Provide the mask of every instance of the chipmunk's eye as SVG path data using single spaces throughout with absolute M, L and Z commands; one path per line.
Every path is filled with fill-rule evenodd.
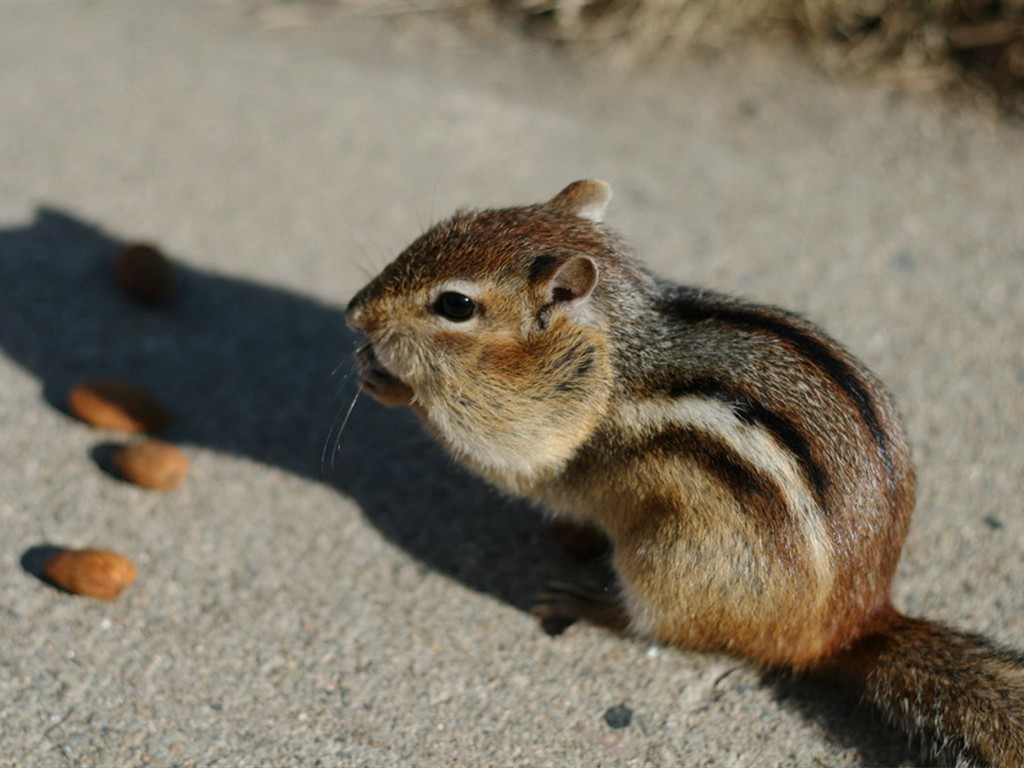
M 446 318 L 453 321 L 460 322 L 470 319 L 477 310 L 477 304 L 470 298 L 460 293 L 448 291 L 440 294 L 433 304 L 434 311 Z

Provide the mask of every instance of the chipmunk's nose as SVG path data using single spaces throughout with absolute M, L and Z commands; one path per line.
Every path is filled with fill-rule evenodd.
M 361 324 L 364 315 L 363 300 L 366 291 L 359 291 L 349 302 L 346 309 L 346 321 L 350 328 L 358 331 L 362 330 Z

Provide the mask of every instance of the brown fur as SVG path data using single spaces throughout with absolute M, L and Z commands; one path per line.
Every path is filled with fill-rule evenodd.
M 898 725 L 959 758 L 1009 766 L 1024 763 L 1024 660 L 975 638 L 901 616 L 890 604 L 890 587 L 914 504 L 915 476 L 904 431 L 890 395 L 865 367 L 821 330 L 791 313 L 661 281 L 639 266 L 619 240 L 598 225 L 611 191 L 603 182 L 576 182 L 545 205 L 458 214 L 424 234 L 351 301 L 348 322 L 369 339 L 359 355 L 365 389 L 387 404 L 411 404 L 453 456 L 503 490 L 541 504 L 556 519 L 598 529 L 610 540 L 620 594 L 595 596 L 578 587 L 555 587 L 538 603 L 538 614 L 580 616 L 691 648 L 736 653 L 766 667 L 838 670 Z M 454 293 L 473 306 L 468 316 L 450 316 L 438 297 Z
M 988 765 L 1024 766 L 1024 655 L 996 647 L 980 636 L 959 632 L 928 621 L 904 617 L 889 608 L 873 631 L 829 662 L 839 676 L 848 681 L 903 731 L 938 734 L 936 746 L 945 754 L 957 755 L 965 762 Z

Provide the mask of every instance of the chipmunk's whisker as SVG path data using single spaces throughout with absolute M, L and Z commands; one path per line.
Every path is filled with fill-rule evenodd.
M 320 469 L 322 477 L 325 473 L 328 453 L 330 453 L 330 471 L 334 471 L 336 458 L 340 448 L 342 434 L 343 434 L 362 389 L 361 383 L 357 388 L 347 408 L 338 409 L 332 421 L 331 426 L 325 438 L 321 456 Z M 350 359 L 341 361 L 332 372 L 331 377 L 335 376 L 345 363 L 349 362 L 350 366 L 348 371 L 339 383 L 338 392 L 338 397 L 345 391 L 346 385 L 355 371 L 355 364 Z

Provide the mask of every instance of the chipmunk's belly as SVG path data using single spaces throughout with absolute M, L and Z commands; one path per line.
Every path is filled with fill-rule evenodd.
M 827 601 L 818 601 L 815 596 L 819 586 L 811 579 L 758 571 L 756 562 L 729 574 L 722 574 L 722 559 L 714 562 L 679 568 L 672 576 L 665 573 L 665 566 L 618 565 L 623 598 L 634 631 L 687 649 L 725 652 L 753 659 L 765 665 L 795 667 L 811 666 L 834 646 L 829 629 L 833 623 L 827 614 Z M 660 582 L 654 589 L 650 588 L 649 573 L 661 573 Z
M 774 507 L 738 493 L 696 464 L 682 460 L 673 468 L 671 488 L 662 483 L 659 491 L 635 474 L 631 493 L 602 501 L 591 499 L 614 544 L 614 564 L 620 579 L 626 606 L 635 631 L 688 648 L 736 653 L 769 664 L 803 665 L 813 663 L 830 645 L 827 628 L 834 623 L 829 615 L 835 574 L 819 529 L 805 525 L 805 515 L 791 513 L 790 506 L 801 499 L 779 497 Z

